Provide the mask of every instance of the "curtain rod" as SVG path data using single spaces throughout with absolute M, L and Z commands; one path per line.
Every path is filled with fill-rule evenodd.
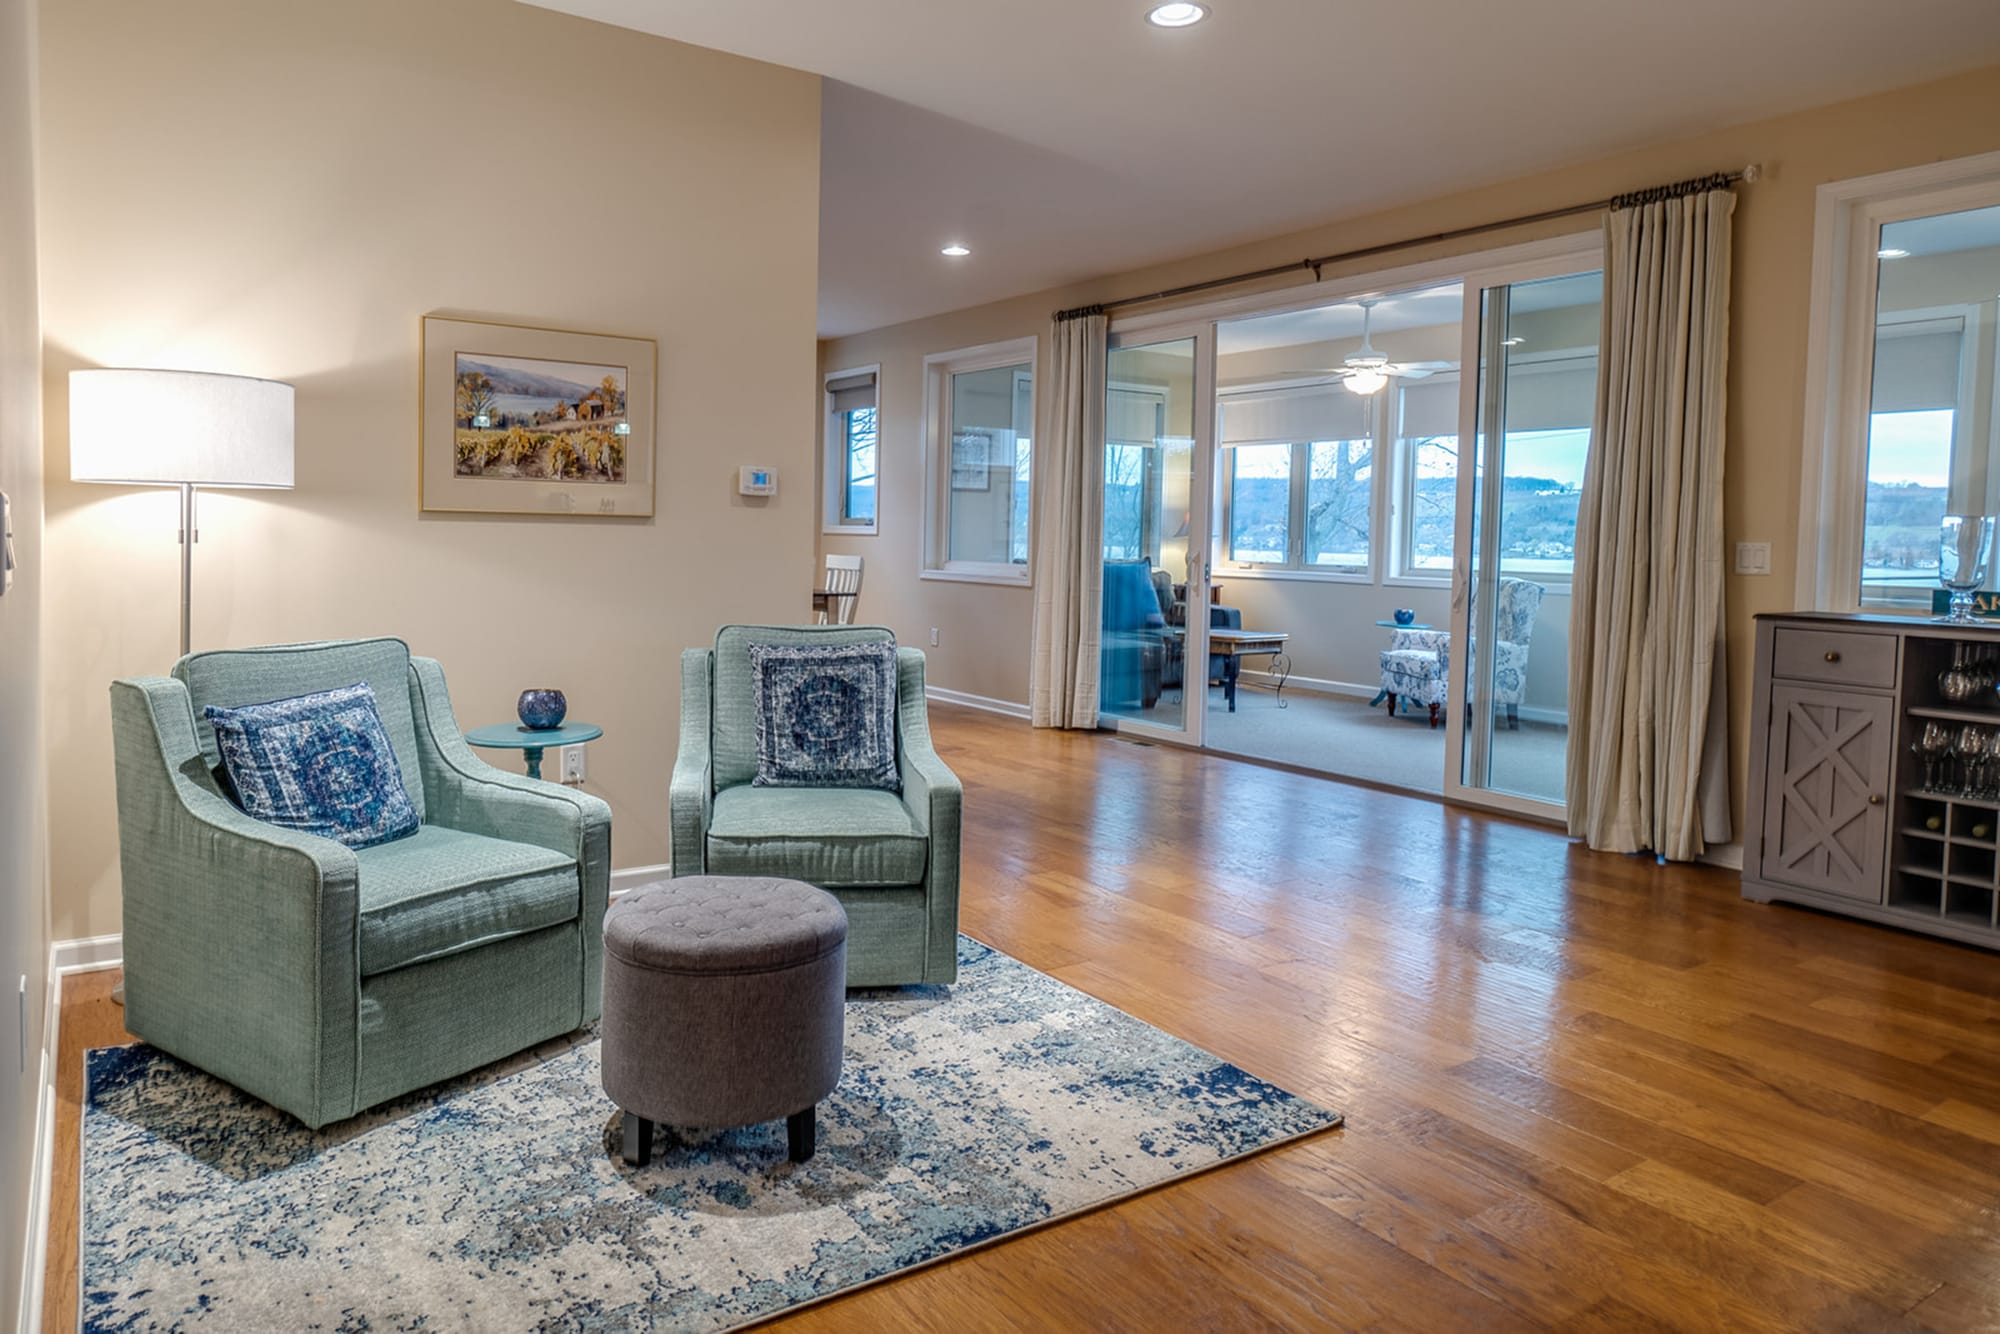
M 1753 163 L 1736 172 L 1717 173 L 1607 198 L 1336 253 L 1194 283 L 1150 293 L 1057 312 L 1053 318 L 1059 322 L 1137 305 L 1175 298 L 1292 273 L 1311 272 L 1316 283 L 1324 266 L 1510 229 L 1582 214 L 1627 208 L 1735 185 L 1739 182 L 1754 183 L 1762 174 L 1761 165 Z

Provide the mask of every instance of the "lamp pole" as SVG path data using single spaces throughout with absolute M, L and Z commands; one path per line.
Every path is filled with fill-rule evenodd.
M 186 657 L 191 651 L 191 615 L 192 547 L 199 540 L 195 509 L 195 484 L 183 482 L 179 484 L 180 498 L 181 585 L 180 654 Z

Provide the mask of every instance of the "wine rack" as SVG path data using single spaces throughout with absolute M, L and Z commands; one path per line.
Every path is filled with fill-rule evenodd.
M 2000 625 L 1963 627 L 1897 617 L 1794 614 L 1759 617 L 1743 893 L 1752 900 L 1796 902 L 2000 949 Z

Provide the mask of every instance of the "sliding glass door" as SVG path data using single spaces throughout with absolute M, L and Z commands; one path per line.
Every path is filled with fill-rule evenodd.
M 1110 727 L 1199 742 L 1203 699 L 1207 664 L 1209 423 L 1213 413 L 1200 407 L 1212 401 L 1211 335 L 1204 328 L 1177 336 L 1112 337 L 1108 354 L 1103 471 L 1103 607 L 1100 648 L 1100 714 Z
M 1453 709 L 1447 793 L 1531 814 L 1560 814 L 1565 797 L 1571 575 L 1585 464 L 1592 447 L 1601 319 L 1602 273 L 1576 270 L 1569 265 L 1542 265 L 1512 281 L 1485 280 L 1469 286 L 1467 362 L 1479 370 L 1462 409 L 1465 437 L 1474 441 L 1470 468 L 1460 469 L 1460 510 L 1453 605 L 1454 626 L 1450 697 L 1463 705 Z

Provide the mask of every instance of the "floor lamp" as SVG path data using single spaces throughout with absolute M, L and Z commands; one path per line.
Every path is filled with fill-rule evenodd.
M 199 540 L 195 509 L 197 488 L 291 488 L 294 483 L 294 389 L 287 383 L 231 375 L 155 369 L 90 369 L 70 372 L 70 479 L 81 482 L 176 486 L 180 493 L 180 652 L 191 651 L 192 546 Z M 123 983 L 113 993 L 122 1004 Z

